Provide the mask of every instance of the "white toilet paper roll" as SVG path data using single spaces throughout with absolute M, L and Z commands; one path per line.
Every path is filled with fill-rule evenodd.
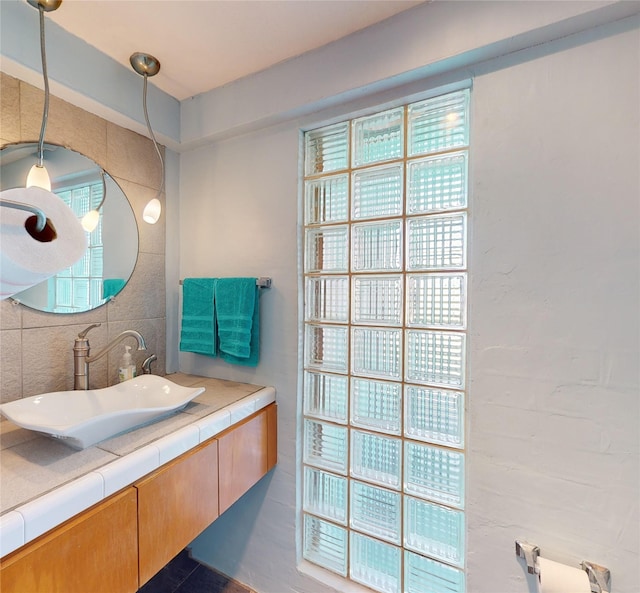
M 87 237 L 78 219 L 71 209 L 56 194 L 37 187 L 3 190 L 0 194 L 0 198 L 34 206 L 42 210 L 55 228 L 57 237 L 50 241 L 40 241 L 32 237 L 25 227 L 26 220 L 32 215 L 28 212 L 5 207 L 0 208 L 0 300 L 4 299 L 37 284 L 78 261 L 87 249 Z
M 591 589 L 589 579 L 586 571 L 563 564 L 552 561 L 545 558 L 539 557 L 537 561 L 539 569 L 538 582 L 538 593 L 591 593 Z

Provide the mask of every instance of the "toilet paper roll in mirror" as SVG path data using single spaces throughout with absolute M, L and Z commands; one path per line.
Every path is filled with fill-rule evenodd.
M 0 214 L 0 300 L 4 299 L 43 281 L 60 271 L 71 266 L 82 257 L 87 247 L 87 237 L 78 219 L 71 209 L 55 194 L 38 187 L 7 189 L 0 193 L 0 198 L 33 206 L 42 210 L 55 229 L 55 233 L 50 233 L 44 241 L 35 239 L 25 225 L 27 219 L 31 216 L 29 212 L 2 207 Z
M 563 564 L 552 561 L 545 558 L 539 557 L 537 561 L 539 570 L 538 579 L 538 593 L 591 593 L 591 588 L 588 576 L 586 571 Z

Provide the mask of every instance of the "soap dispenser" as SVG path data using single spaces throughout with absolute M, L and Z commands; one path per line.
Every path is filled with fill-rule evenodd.
M 119 369 L 119 381 L 122 382 L 134 378 L 136 375 L 136 368 L 132 361 L 132 356 L 130 352 L 132 346 L 126 345 L 125 348 L 125 352 L 122 357 L 121 363 Z

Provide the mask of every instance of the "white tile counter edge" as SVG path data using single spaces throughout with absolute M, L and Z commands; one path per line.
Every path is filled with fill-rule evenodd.
M 5 556 L 76 515 L 133 483 L 137 480 L 275 401 L 275 388 L 265 387 L 232 404 L 214 412 L 151 443 L 142 447 L 43 495 L 0 516 L 0 557 Z

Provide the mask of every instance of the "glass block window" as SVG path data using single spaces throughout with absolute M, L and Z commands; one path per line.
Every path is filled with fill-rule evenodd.
M 102 217 L 100 217 L 98 224 L 91 233 L 87 233 L 88 247 L 82 258 L 70 267 L 60 272 L 50 280 L 50 287 L 49 296 L 53 312 L 70 313 L 91 309 L 103 303 L 103 258 Z M 54 189 L 54 191 L 76 215 L 80 219 L 86 214 L 99 206 L 103 197 L 104 187 L 101 181 L 96 183 L 85 184 Z
M 469 109 L 470 91 L 461 90 L 304 133 L 304 333 L 301 551 L 304 560 L 380 593 L 465 593 L 465 402 L 466 396 Z

